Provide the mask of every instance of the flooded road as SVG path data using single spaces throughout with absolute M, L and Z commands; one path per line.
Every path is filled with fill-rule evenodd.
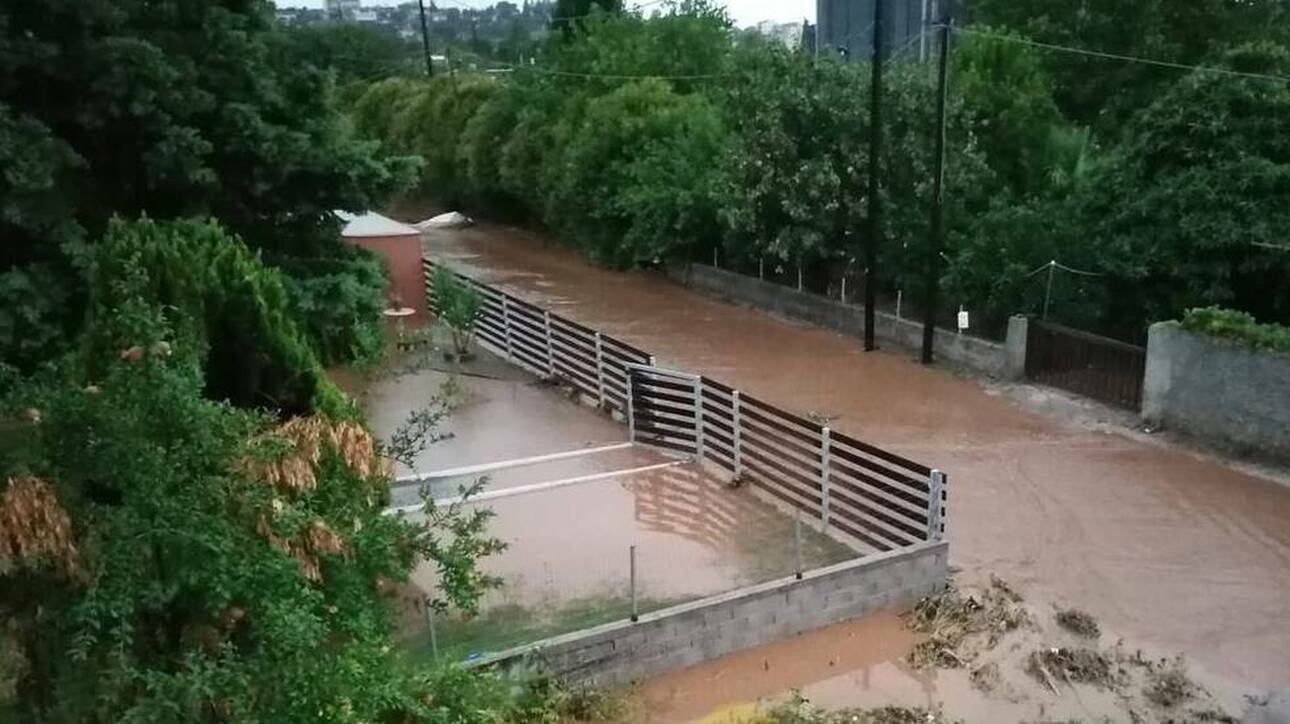
M 1032 414 L 971 381 L 914 363 L 912 353 L 899 350 L 862 353 L 857 340 L 700 296 L 653 274 L 612 272 L 594 268 L 573 253 L 525 232 L 483 224 L 472 228 L 428 235 L 428 250 L 460 270 L 656 354 L 660 363 L 706 374 L 788 409 L 832 418 L 829 426 L 949 472 L 951 564 L 971 575 L 997 574 L 1021 586 L 1030 600 L 1083 608 L 1135 644 L 1164 652 L 1185 652 L 1198 679 L 1230 692 L 1258 692 L 1290 683 L 1290 490 L 1174 448 Z

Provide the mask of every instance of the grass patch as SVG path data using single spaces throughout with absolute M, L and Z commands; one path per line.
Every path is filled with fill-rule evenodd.
M 547 638 L 615 621 L 628 619 L 630 615 L 630 600 L 605 596 L 575 599 L 557 607 L 539 607 L 529 608 L 516 604 L 500 605 L 489 609 L 480 615 L 468 618 L 457 615 L 436 618 L 436 632 L 440 657 L 446 661 L 459 661 L 505 650 Z M 425 630 L 424 635 L 407 639 L 406 643 L 418 658 L 430 658 L 429 633 Z M 686 599 L 666 600 L 645 599 L 639 602 L 639 610 L 645 613 L 679 603 Z

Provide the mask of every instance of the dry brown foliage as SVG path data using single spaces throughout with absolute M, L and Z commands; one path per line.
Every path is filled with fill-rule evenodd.
M 317 582 L 321 580 L 320 555 L 348 555 L 348 548 L 344 539 L 334 531 L 323 520 L 314 520 L 294 537 L 284 537 L 276 535 L 267 519 L 262 516 L 257 522 L 257 533 L 275 548 L 292 557 L 308 580 Z
M 315 489 L 317 485 L 316 469 L 326 449 L 332 449 L 352 471 L 364 478 L 390 474 L 390 464 L 378 452 L 375 440 L 362 425 L 349 421 L 334 422 L 317 415 L 293 418 L 251 441 L 252 448 L 258 453 L 268 450 L 267 454 L 253 454 L 244 458 L 238 465 L 240 470 L 251 478 L 268 482 L 280 491 L 298 493 Z M 274 449 L 274 443 L 281 445 L 281 449 Z
M 974 660 L 984 650 L 992 649 L 1004 635 L 1033 623 L 1028 611 L 1020 605 L 1021 597 L 999 579 L 993 579 L 990 586 L 979 592 L 980 598 L 966 594 L 951 586 L 941 594 L 921 600 L 906 617 L 907 627 L 928 637 L 915 646 L 909 657 L 910 664 L 917 668 L 960 668 Z
M 47 482 L 31 475 L 8 479 L 4 493 L 0 498 L 0 573 L 21 564 L 44 560 L 51 562 L 65 575 L 72 577 L 79 573 L 79 555 L 74 541 L 70 517 Z

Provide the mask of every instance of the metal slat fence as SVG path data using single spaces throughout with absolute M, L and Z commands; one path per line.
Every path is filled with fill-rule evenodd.
M 943 473 L 832 430 L 817 423 L 785 411 L 704 376 L 701 382 L 701 456 L 733 474 L 739 480 L 751 481 L 780 502 L 818 519 L 823 527 L 831 527 L 881 552 L 943 537 L 947 477 Z
M 543 376 L 561 379 L 607 408 L 621 412 L 630 427 L 632 440 L 705 459 L 733 474 L 735 480 L 750 482 L 779 502 L 820 520 L 821 529 L 831 528 L 880 553 L 943 538 L 947 479 L 944 473 L 843 434 L 769 404 L 710 378 L 656 367 L 651 354 L 456 273 L 457 278 L 478 290 L 485 300 L 476 326 L 478 338 L 486 347 Z M 431 280 L 436 267 L 428 258 L 424 263 L 431 312 L 439 312 Z
M 477 340 L 491 351 L 542 376 L 560 379 L 605 407 L 627 415 L 627 370 L 630 365 L 653 364 L 653 358 L 647 353 L 619 340 L 542 309 L 530 303 L 443 267 L 460 282 L 476 289 L 483 301 L 475 326 Z M 432 278 L 439 266 L 429 259 L 422 259 L 429 310 L 437 315 L 440 308 Z

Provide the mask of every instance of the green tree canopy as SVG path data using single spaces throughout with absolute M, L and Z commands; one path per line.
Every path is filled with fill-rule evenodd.
M 34 286 L 21 278 L 53 273 L 60 281 L 52 291 L 74 301 L 44 305 L 53 319 L 34 320 L 13 311 L 24 304 L 43 302 L 5 295 L 0 304 L 0 343 L 8 330 L 30 346 L 41 329 L 59 328 L 61 337 L 77 323 L 78 275 L 70 269 L 69 247 L 99 238 L 113 215 L 171 218 L 211 214 L 269 259 L 338 257 L 336 209 L 362 210 L 378 205 L 410 176 L 407 161 L 381 156 L 376 143 L 356 139 L 336 108 L 331 74 L 290 58 L 272 24 L 269 3 L 258 0 L 13 0 L 0 9 L 0 160 L 5 213 L 0 218 L 0 293 L 17 295 Z M 360 346 L 351 327 L 329 331 L 340 340 L 329 346 L 349 350 Z M 40 352 L 4 354 L 29 367 Z

